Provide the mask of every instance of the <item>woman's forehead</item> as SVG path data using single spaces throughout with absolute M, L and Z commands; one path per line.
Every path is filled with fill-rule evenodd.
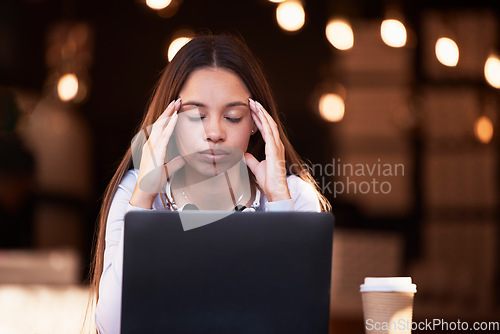
M 180 96 L 185 101 L 185 97 L 200 98 L 233 97 L 233 98 L 240 99 L 250 95 L 248 89 L 238 75 L 231 71 L 226 69 L 214 68 L 202 68 L 191 73 L 180 91 Z

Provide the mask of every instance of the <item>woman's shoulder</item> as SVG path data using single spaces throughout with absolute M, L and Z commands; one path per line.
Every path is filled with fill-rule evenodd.
M 296 201 L 300 199 L 301 200 L 311 201 L 316 202 L 318 199 L 317 191 L 314 185 L 294 174 L 287 176 L 287 180 L 288 186 L 290 192 L 290 196 Z
M 129 169 L 125 174 L 123 178 L 123 179 L 128 178 L 130 178 L 137 179 L 139 170 L 137 169 Z
M 290 188 L 293 187 L 294 189 L 301 190 L 312 189 L 314 192 L 314 186 L 308 182 L 304 180 L 297 175 L 293 174 L 287 176 L 287 181 L 290 190 L 292 191 Z
M 124 175 L 120 183 L 120 187 L 130 190 L 131 189 L 133 190 L 137 181 L 138 175 L 138 170 L 136 169 L 129 169 Z

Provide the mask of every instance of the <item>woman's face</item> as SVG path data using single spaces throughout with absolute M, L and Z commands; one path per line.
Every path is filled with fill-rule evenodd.
M 252 119 L 248 101 L 250 94 L 245 85 L 238 76 L 229 70 L 210 68 L 202 68 L 191 73 L 181 90 L 179 96 L 182 100 L 175 132 L 175 138 L 179 152 L 184 158 L 189 166 L 201 174 L 207 176 L 213 176 L 225 171 L 240 161 L 247 148 L 252 129 L 257 129 Z

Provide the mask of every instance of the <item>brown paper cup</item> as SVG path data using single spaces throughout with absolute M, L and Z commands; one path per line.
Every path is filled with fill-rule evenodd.
M 364 283 L 360 287 L 360 291 L 362 296 L 365 331 L 366 334 L 411 334 L 413 309 L 413 301 L 416 290 L 416 285 L 412 283 L 411 277 L 366 277 Z
M 362 295 L 365 331 L 366 334 L 407 334 L 411 333 L 411 328 L 413 309 L 413 301 L 414 293 L 408 292 L 363 292 Z

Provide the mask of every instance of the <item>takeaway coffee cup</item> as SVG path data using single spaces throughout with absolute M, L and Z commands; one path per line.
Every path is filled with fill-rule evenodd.
M 362 297 L 365 331 L 366 334 L 407 334 L 411 333 L 411 329 L 413 309 L 413 299 L 416 292 L 416 285 L 412 283 L 411 277 L 366 277 L 363 284 L 359 287 Z

